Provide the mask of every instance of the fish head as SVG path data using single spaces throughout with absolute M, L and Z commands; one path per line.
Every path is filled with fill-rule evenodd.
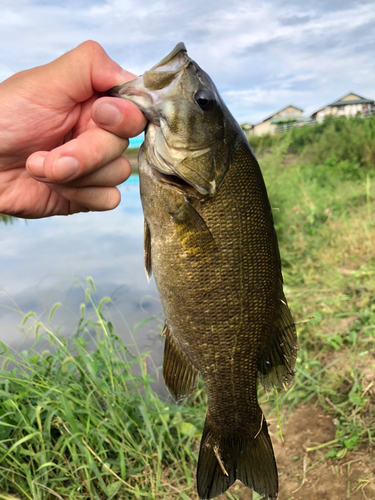
M 110 95 L 127 99 L 135 103 L 141 110 L 149 121 L 144 145 L 148 162 L 158 171 L 158 179 L 182 190 L 189 187 L 201 197 L 206 195 L 214 196 L 222 182 L 228 169 L 231 150 L 235 145 L 233 138 L 238 132 L 239 127 L 226 107 L 211 79 L 188 55 L 184 43 L 179 43 L 172 52 L 156 65 L 138 78 L 110 91 Z

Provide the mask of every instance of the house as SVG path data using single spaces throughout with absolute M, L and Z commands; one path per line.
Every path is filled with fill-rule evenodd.
M 302 116 L 303 110 L 292 105 L 290 105 L 267 117 L 261 122 L 254 125 L 244 124 L 243 129 L 247 135 L 254 135 L 258 136 L 266 134 L 273 134 L 279 132 L 283 132 L 285 128 L 289 129 L 291 125 L 299 122 L 304 123 L 308 119 Z
M 332 115 L 333 116 L 355 116 L 358 112 L 363 117 L 372 113 L 375 109 L 375 100 L 365 98 L 351 92 L 337 100 L 319 109 L 311 115 L 311 119 L 315 121 L 322 122 L 324 117 Z

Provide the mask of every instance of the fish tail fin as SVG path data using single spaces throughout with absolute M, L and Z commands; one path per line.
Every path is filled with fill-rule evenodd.
M 201 442 L 197 472 L 197 484 L 198 494 L 201 499 L 211 499 L 226 491 L 237 479 L 241 480 L 245 485 L 267 498 L 276 499 L 278 492 L 278 477 L 276 464 L 271 441 L 268 432 L 267 423 L 262 416 L 258 433 L 254 436 L 238 433 L 223 437 L 212 425 L 208 414 L 207 416 Z

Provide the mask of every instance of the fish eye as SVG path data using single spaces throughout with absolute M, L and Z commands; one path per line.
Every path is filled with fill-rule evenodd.
M 211 98 L 211 95 L 204 91 L 198 91 L 195 95 L 194 97 L 196 102 L 203 111 L 210 111 L 213 107 L 214 103 L 214 99 Z

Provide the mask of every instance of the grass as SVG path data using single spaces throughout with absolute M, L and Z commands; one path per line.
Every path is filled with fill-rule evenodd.
M 24 323 L 34 321 L 35 343 L 29 350 L 17 354 L 0 342 L 3 365 L 0 374 L 0 479 L 2 498 L 12 498 L 5 493 L 28 499 L 87 499 L 176 498 L 189 499 L 195 483 L 195 465 L 197 458 L 197 428 L 202 426 L 204 416 L 201 390 L 196 394 L 191 406 L 185 407 L 163 402 L 158 398 L 151 387 L 152 380 L 146 369 L 146 354 L 140 354 L 135 347 L 124 346 L 103 314 L 108 298 L 96 305 L 93 295 L 93 285 L 90 280 L 85 299 L 95 307 L 96 320 L 85 319 L 85 304 L 80 305 L 82 316 L 75 334 L 69 339 L 61 337 L 49 327 L 40 323 L 31 315 L 25 317 Z M 41 351 L 39 345 L 47 336 L 50 347 Z M 194 410 L 200 401 L 200 410 Z
M 369 152 L 375 150 L 375 118 L 365 120 L 355 119 L 331 120 L 311 128 L 304 127 L 304 146 L 297 154 L 295 149 L 297 130 L 278 138 L 271 153 L 260 153 L 260 160 L 273 207 L 279 209 L 274 211 L 275 224 L 279 237 L 287 296 L 297 322 L 315 316 L 312 320 L 299 325 L 299 352 L 295 382 L 283 399 L 283 406 L 291 411 L 295 405 L 308 401 L 318 403 L 336 420 L 336 439 L 327 445 L 327 457 L 343 458 L 348 450 L 372 448 L 375 440 L 375 383 L 373 375 L 375 367 L 375 174 L 374 165 L 369 162 Z M 346 139 L 350 129 L 352 146 L 346 144 L 346 149 L 325 149 L 329 139 L 333 146 Z M 361 142 L 362 156 L 357 152 L 361 149 L 352 147 Z M 363 140 L 365 132 L 369 132 L 367 143 Z
M 77 330 L 71 338 L 63 338 L 49 325 L 42 325 L 32 314 L 24 318 L 27 324 L 34 323 L 35 343 L 28 351 L 16 353 L 1 343 L 0 400 L 0 498 L 45 499 L 110 499 L 155 498 L 196 499 L 195 475 L 198 447 L 206 409 L 206 396 L 202 385 L 190 400 L 180 406 L 161 400 L 152 389 L 152 379 L 147 370 L 147 353 L 139 353 L 134 346 L 125 346 L 114 331 L 106 310 L 108 298 L 96 304 L 93 283 L 88 281 Z M 296 129 L 256 147 L 272 203 L 283 264 L 286 295 L 298 325 L 299 349 L 295 382 L 279 402 L 260 392 L 262 402 L 268 399 L 271 413 L 279 403 L 282 422 L 301 403 L 320 405 L 336 424 L 336 437 L 331 441 L 312 444 L 308 451 L 324 451 L 323 460 L 332 459 L 339 464 L 348 451 L 359 450 L 371 453 L 375 437 L 375 221 L 375 180 L 373 158 L 375 119 L 328 120 L 315 127 Z M 96 317 L 90 320 L 85 313 L 87 302 L 94 306 Z M 241 490 L 231 491 L 226 497 L 233 500 L 241 498 Z M 47 337 L 50 345 L 47 351 L 43 343 Z
M 375 162 L 375 116 L 364 119 L 358 116 L 347 118 L 343 116 L 339 118 L 327 117 L 322 124 L 316 123 L 312 126 L 294 127 L 287 134 L 279 135 L 250 136 L 250 142 L 255 152 L 274 151 L 280 146 L 287 147 L 288 151 L 297 154 L 300 160 L 307 161 L 314 166 L 323 165 L 327 161 L 333 163 L 343 162 L 352 175 L 361 167 L 372 170 Z
M 125 154 L 126 157 L 137 158 L 138 152 L 139 152 L 139 148 L 127 148 L 124 154 Z
M 138 172 L 138 162 L 137 160 L 138 156 L 139 148 L 129 148 L 124 152 L 124 156 L 129 160 L 133 174 L 137 174 Z
M 4 223 L 6 225 L 8 224 L 12 224 L 14 222 L 15 218 L 11 216 L 3 214 L 0 213 L 0 223 Z

